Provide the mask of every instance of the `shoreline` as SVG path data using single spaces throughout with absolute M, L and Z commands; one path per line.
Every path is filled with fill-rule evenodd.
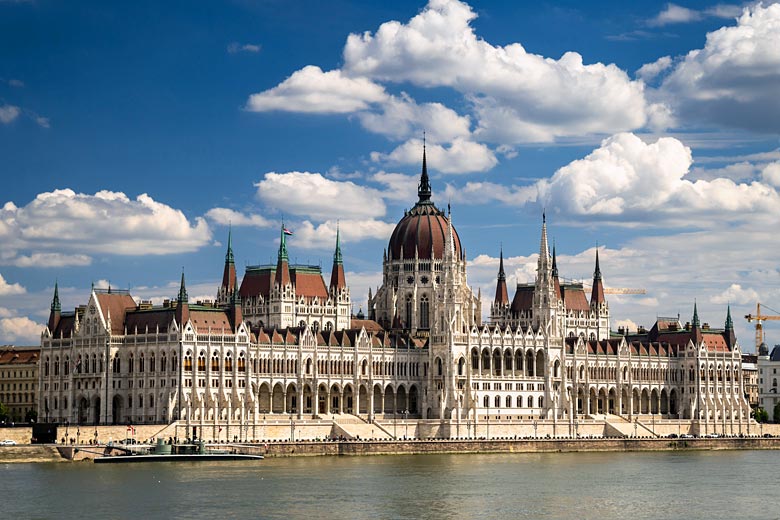
M 729 438 L 694 438 L 690 439 L 644 438 L 551 439 L 432 440 L 318 441 L 280 442 L 252 444 L 218 444 L 221 448 L 229 447 L 238 453 L 260 455 L 270 458 L 323 456 L 358 456 L 448 454 L 523 453 L 627 452 L 754 450 L 780 450 L 780 438 L 733 437 Z M 0 448 L 0 464 L 26 463 L 79 462 L 90 461 L 106 446 L 63 446 L 51 444 L 7 446 Z

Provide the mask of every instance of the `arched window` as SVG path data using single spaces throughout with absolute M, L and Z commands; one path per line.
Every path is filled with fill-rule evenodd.
M 246 372 L 246 361 L 244 353 L 242 352 L 239 357 L 238 362 L 238 371 L 244 373 L 242 372 Z
M 154 373 L 156 369 L 156 359 L 155 354 L 153 351 L 150 355 L 149 364 L 149 372 Z
M 529 408 L 533 408 L 533 398 L 532 396 L 528 396 L 527 399 L 527 405 Z
M 161 357 L 160 364 L 160 368 L 161 372 L 165 373 L 167 370 L 167 357 L 165 352 L 162 352 Z M 191 357 L 190 359 L 190 372 L 191 370 Z
M 149 397 L 148 401 L 149 403 L 149 408 L 153 408 L 154 406 L 154 396 L 150 394 Z
M 133 354 L 130 354 L 128 363 L 128 367 L 129 373 L 131 373 L 132 374 L 134 370 L 134 359 Z
M 495 396 L 494 399 L 494 404 L 495 408 L 500 408 L 501 406 L 501 400 L 500 396 Z
M 92 357 L 92 362 L 91 369 L 92 373 L 97 373 L 97 357 L 94 353 Z
M 437 358 L 436 363 L 437 361 L 437 374 L 438 376 L 442 376 L 443 374 L 443 364 L 441 358 Z
M 216 352 L 212 355 L 211 364 L 211 371 L 219 371 L 219 358 Z
M 233 370 L 233 365 L 232 356 L 230 352 L 228 352 L 225 357 L 224 370 L 227 372 L 232 372 Z
M 49 356 L 45 358 L 44 369 L 44 374 L 45 376 L 49 376 L 50 366 Z
M 420 329 L 429 329 L 429 300 L 427 295 L 423 295 L 420 301 Z
M 517 396 L 516 401 L 516 405 L 518 408 L 522 408 L 523 406 L 523 400 L 522 396 Z
M 544 398 L 543 396 L 539 396 L 538 401 L 538 406 L 539 408 L 543 408 L 544 404 Z
M 408 295 L 406 299 L 405 312 L 405 318 L 404 327 L 408 329 L 412 328 L 412 317 L 413 311 L 412 296 Z
M 192 357 L 190 352 L 188 351 L 184 359 L 184 371 L 189 372 L 193 371 L 192 370 Z M 164 362 L 164 357 L 163 360 Z
M 511 396 L 506 396 L 505 401 L 505 407 L 507 408 L 511 408 L 512 406 L 512 400 Z
M 145 357 L 143 352 L 142 352 L 139 357 L 138 363 L 139 373 L 144 373 L 145 369 Z
M 205 372 L 206 370 L 206 364 L 205 353 L 201 352 L 198 357 L 197 362 L 197 368 L 198 372 Z
M 489 408 L 489 396 L 484 396 L 483 401 L 483 407 L 488 408 Z
M 325 329 L 326 331 L 330 331 L 333 329 L 333 325 L 332 322 L 328 321 L 325 324 Z

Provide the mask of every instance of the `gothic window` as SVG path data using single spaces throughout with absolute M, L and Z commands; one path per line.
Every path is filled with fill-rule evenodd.
M 527 405 L 529 408 L 533 408 L 533 398 L 532 396 L 528 396 L 527 399 Z
M 512 400 L 511 396 L 506 396 L 505 401 L 505 407 L 507 408 L 511 408 L 512 404 Z
M 516 405 L 518 408 L 522 408 L 523 406 L 523 400 L 522 396 L 517 396 L 516 401 Z
M 167 371 L 167 359 L 166 354 L 164 351 L 161 355 L 160 366 L 160 371 L 164 373 L 165 372 Z M 191 357 L 190 359 L 190 371 L 191 369 Z
M 205 372 L 206 370 L 206 361 L 204 352 L 201 352 L 199 356 L 198 355 L 197 366 L 198 372 Z
M 131 374 L 134 372 L 134 359 L 133 354 L 130 354 L 128 364 L 128 369 Z
M 244 373 L 242 372 L 246 372 L 246 361 L 244 353 L 242 352 L 239 357 L 238 362 L 238 371 Z
M 145 369 L 145 358 L 143 353 L 141 353 L 139 357 L 138 365 L 139 367 L 139 373 L 144 373 Z
M 307 325 L 305 320 L 301 320 L 299 323 L 299 326 L 301 329 L 306 328 L 306 324 Z
M 483 401 L 483 407 L 488 408 L 489 408 L 489 396 L 484 396 Z
M 63 366 L 64 375 L 69 375 L 70 371 L 70 365 L 69 356 L 66 356 L 64 362 L 64 368 Z
M 149 408 L 153 408 L 154 406 L 154 398 L 150 393 L 148 401 L 149 403 Z
M 44 370 L 44 374 L 45 376 L 49 376 L 50 364 L 49 359 L 47 356 L 45 359 Z
M 544 402 L 544 397 L 542 396 L 541 395 L 538 399 L 538 406 L 539 408 L 543 408 Z
M 312 325 L 312 333 L 316 335 L 319 331 L 319 326 L 320 328 L 319 322 L 315 321 Z
M 404 325 L 407 329 L 412 327 L 412 296 L 408 295 L 406 299 L 405 312 L 405 321 Z
M 423 295 L 420 301 L 420 329 L 429 329 L 429 300 L 427 295 Z
M 472 349 L 471 357 L 472 363 L 472 370 L 478 370 L 479 366 L 479 359 L 478 354 L 476 349 Z
M 225 358 L 224 366 L 224 370 L 227 372 L 232 372 L 233 370 L 233 364 L 232 357 L 230 352 L 228 352 Z
M 211 363 L 211 370 L 214 371 L 218 371 L 219 369 L 219 358 L 218 356 L 215 352 L 212 356 Z
M 495 408 L 500 408 L 501 406 L 501 400 L 500 396 L 495 396 L 494 400 L 494 404 Z
M 92 359 L 92 363 L 91 367 L 92 373 L 96 373 L 97 371 L 97 359 L 96 355 L 93 354 Z
M 437 374 L 438 376 L 442 376 L 443 374 L 443 367 L 442 360 L 439 358 L 438 357 L 436 361 L 437 363 Z
M 333 329 L 333 325 L 332 322 L 328 321 L 325 324 L 325 329 L 326 331 L 330 331 Z
M 149 364 L 149 372 L 154 373 L 156 369 L 156 360 L 154 352 L 153 351 L 150 355 Z

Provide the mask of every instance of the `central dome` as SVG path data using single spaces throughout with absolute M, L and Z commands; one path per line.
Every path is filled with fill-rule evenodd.
M 408 211 L 395 227 L 390 239 L 388 249 L 388 260 L 409 259 L 414 257 L 416 253 L 420 259 L 443 259 L 448 225 L 448 217 L 434 205 L 431 200 L 431 189 L 427 172 L 426 157 L 424 148 L 421 179 L 418 189 L 419 200 L 412 209 Z M 453 237 L 456 260 L 461 258 L 461 245 L 459 237 L 453 225 Z

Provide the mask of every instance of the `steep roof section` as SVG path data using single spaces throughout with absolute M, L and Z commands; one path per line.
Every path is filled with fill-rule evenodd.
M 512 312 L 522 312 L 531 310 L 533 306 L 534 286 L 530 285 L 523 285 L 517 284 L 516 291 L 510 308 Z
M 223 272 L 222 287 L 227 293 L 231 293 L 236 286 L 237 280 L 234 256 L 232 248 L 232 227 L 229 231 L 228 242 L 225 260 L 225 264 Z
M 336 246 L 333 259 L 333 265 L 331 275 L 330 288 L 338 290 L 346 287 L 346 283 L 343 265 L 343 261 L 340 244 L 340 230 L 337 226 Z
M 561 286 L 561 295 L 564 301 L 565 308 L 568 310 L 579 311 L 589 311 L 590 307 L 582 285 L 578 284 L 565 284 Z
M 120 335 L 124 333 L 125 316 L 127 312 L 136 308 L 136 302 L 128 292 L 108 289 L 107 291 L 95 291 L 97 300 L 104 319 L 107 320 L 110 315 L 111 325 L 111 334 Z
M 161 332 L 167 331 L 169 327 L 174 320 L 175 314 L 175 307 L 158 308 L 150 309 L 127 311 L 125 325 L 128 334 L 133 334 L 137 331 L 140 335 L 146 331 L 153 332 L 157 330 Z
M 596 249 L 596 257 L 592 288 L 591 301 L 590 300 L 591 305 L 597 305 L 606 302 L 599 262 L 599 256 L 598 249 Z

